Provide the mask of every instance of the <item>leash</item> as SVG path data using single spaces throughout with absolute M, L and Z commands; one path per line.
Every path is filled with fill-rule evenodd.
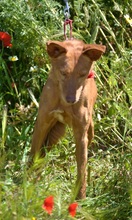
M 64 0 L 64 1 L 66 5 L 64 9 L 64 14 L 65 18 L 64 23 L 64 36 L 65 40 L 68 40 L 67 33 L 67 25 L 69 25 L 70 29 L 70 40 L 73 39 L 72 34 L 72 24 L 73 20 L 69 19 L 70 15 L 70 9 L 69 11 L 70 8 L 68 2 L 68 0 Z
M 64 36 L 65 40 L 68 40 L 67 33 L 67 31 L 66 26 L 69 25 L 70 29 L 70 40 L 72 40 L 73 39 L 72 34 L 72 24 L 73 20 L 69 19 L 70 15 L 70 9 L 69 11 L 70 8 L 68 2 L 68 0 L 64 0 L 64 1 L 66 5 L 64 9 L 64 14 L 65 18 L 64 23 Z M 89 73 L 87 78 L 89 79 L 90 78 L 95 78 L 95 71 L 91 70 Z

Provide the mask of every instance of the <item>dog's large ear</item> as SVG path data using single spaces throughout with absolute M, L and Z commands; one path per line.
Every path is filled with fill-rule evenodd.
M 95 61 L 99 59 L 104 52 L 105 52 L 106 48 L 104 45 L 92 44 L 86 44 L 84 48 L 83 54 L 87 56 L 93 61 Z
M 50 57 L 55 58 L 56 58 L 62 54 L 62 53 L 66 53 L 67 51 L 67 50 L 64 45 L 63 42 L 55 41 L 48 41 L 47 44 L 47 51 Z

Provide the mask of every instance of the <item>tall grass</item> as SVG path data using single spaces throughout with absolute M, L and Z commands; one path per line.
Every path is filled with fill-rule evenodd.
M 49 60 L 45 48 L 45 44 L 47 40 L 52 39 L 63 40 L 63 23 L 64 17 L 63 13 L 64 5 L 61 1 L 46 0 L 38 1 L 33 0 L 27 1 L 21 1 L 4 0 L 0 2 L 0 31 L 7 31 L 12 37 L 13 48 L 1 48 L 0 61 L 0 116 L 2 124 L 0 131 L 1 136 L 0 142 L 0 219 L 5 220 L 15 219 L 22 220 L 35 219 L 39 220 L 43 219 L 66 220 L 71 218 L 68 214 L 67 208 L 69 204 L 75 200 L 75 185 L 76 175 L 75 146 L 71 130 L 67 129 L 66 136 L 48 153 L 44 159 L 36 159 L 33 168 L 27 169 L 28 154 L 30 150 L 30 146 L 34 123 L 36 118 L 38 103 L 43 84 L 46 80 L 50 66 Z M 131 115 L 132 103 L 132 94 L 131 89 L 132 85 L 131 76 L 132 71 L 131 64 L 131 34 L 130 1 L 108 1 L 106 6 L 106 1 L 102 0 L 85 0 L 77 1 L 69 1 L 71 14 L 74 21 L 73 26 L 73 33 L 76 38 L 82 39 L 87 43 L 104 43 L 107 47 L 107 52 L 95 66 L 97 75 L 96 80 L 98 88 L 98 99 L 95 106 L 94 120 L 95 122 L 95 138 L 89 150 L 89 159 L 88 168 L 89 174 L 87 190 L 87 197 L 84 201 L 79 201 L 79 205 L 75 219 L 100 220 L 128 220 L 132 219 L 131 206 L 132 192 L 131 183 L 132 179 L 131 174 L 132 155 L 131 150 L 132 144 L 132 119 Z M 52 194 L 55 199 L 55 205 L 52 216 L 48 216 L 42 208 L 43 199 Z M 19 61 L 13 62 L 9 61 L 8 56 L 17 56 Z M 38 179 L 38 174 L 42 173 Z

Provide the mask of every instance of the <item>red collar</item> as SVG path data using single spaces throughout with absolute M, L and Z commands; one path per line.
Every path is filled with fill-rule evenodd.
M 89 73 L 87 78 L 95 78 L 95 71 L 91 70 Z

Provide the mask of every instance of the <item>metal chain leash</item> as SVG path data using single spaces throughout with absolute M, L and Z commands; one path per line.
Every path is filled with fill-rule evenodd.
M 64 0 L 64 1 L 66 5 L 64 9 L 64 13 L 65 19 L 68 19 L 70 16 L 70 9 L 69 11 L 70 8 L 68 2 L 68 0 Z
M 70 15 L 70 9 L 69 11 L 70 8 L 68 2 L 68 0 L 64 0 L 64 1 L 66 5 L 64 9 L 64 14 L 65 18 L 64 25 L 64 36 L 65 40 L 68 40 L 67 34 L 67 30 L 66 26 L 69 25 L 70 27 L 70 40 L 73 39 L 72 34 L 72 24 L 73 20 L 69 19 Z

